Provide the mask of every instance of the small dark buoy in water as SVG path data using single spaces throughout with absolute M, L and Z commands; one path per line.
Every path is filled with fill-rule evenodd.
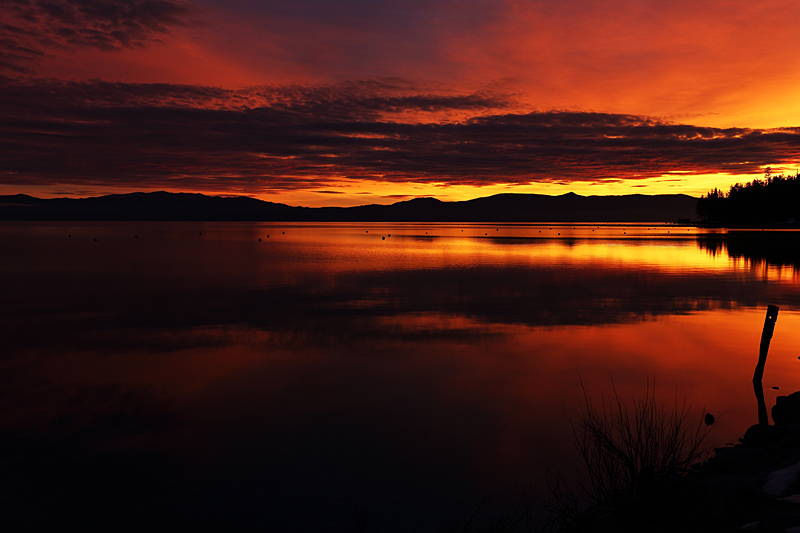
M 285 231 L 283 231 L 282 234 L 285 234 Z
M 386 235 L 389 237 L 391 237 L 391 234 Z
M 94 242 L 97 242 L 97 240 L 95 237 Z
M 202 232 L 199 232 L 199 235 L 202 235 Z
M 771 387 L 772 390 L 779 390 L 779 387 L 775 386 Z
M 485 235 L 488 235 L 488 233 L 485 233 Z
M 499 229 L 496 229 L 496 231 L 499 231 Z
M 557 234 L 560 236 L 560 233 Z
M 70 235 L 69 233 L 69 237 L 72 237 L 71 233 Z
M 270 238 L 270 235 L 265 236 L 268 238 Z
M 135 235 L 134 238 L 137 239 L 138 239 L 138 236 Z
M 258 242 L 262 242 L 262 238 L 258 238 Z
M 382 240 L 385 240 L 385 236 L 382 236 Z
M 715 422 L 715 416 L 710 413 L 706 413 L 704 418 L 704 422 L 706 426 L 712 426 Z

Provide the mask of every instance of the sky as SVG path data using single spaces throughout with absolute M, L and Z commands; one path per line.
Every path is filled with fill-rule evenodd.
M 382 204 L 424 196 L 456 201 L 505 192 L 552 194 L 700 194 L 763 176 L 766 169 L 793 175 L 800 169 L 800 41 L 793 38 L 800 5 L 796 0 L 731 1 L 679 0 L 293 0 L 126 0 L 0 0 L 0 194 L 79 197 L 152 190 L 245 196 L 302 206 Z

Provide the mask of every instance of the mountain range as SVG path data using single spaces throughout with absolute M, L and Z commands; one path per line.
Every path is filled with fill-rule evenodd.
M 41 199 L 26 195 L 0 196 L 0 220 L 143 221 L 308 221 L 313 222 L 384 221 L 435 222 L 672 222 L 696 218 L 697 198 L 681 194 L 663 195 L 582 196 L 572 193 L 556 196 L 532 194 L 501 194 L 465 201 L 447 202 L 432 198 L 418 198 L 389 205 L 368 205 L 353 207 L 296 207 L 245 197 L 208 196 L 194 193 L 139 192 L 77 199 L 69 198 Z

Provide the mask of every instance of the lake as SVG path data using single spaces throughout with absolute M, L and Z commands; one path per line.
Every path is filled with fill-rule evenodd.
M 436 531 L 451 528 L 474 510 L 487 521 L 513 506 L 522 493 L 535 496 L 546 491 L 545 469 L 566 469 L 575 459 L 569 420 L 587 393 L 598 401 L 616 389 L 625 398 L 643 395 L 648 381 L 667 405 L 687 398 L 694 421 L 711 411 L 718 421 L 710 436 L 717 447 L 736 440 L 758 417 L 751 383 L 767 304 L 781 307 L 763 379 L 768 407 L 781 395 L 800 389 L 800 234 L 791 231 L 739 232 L 664 225 L 350 224 L 147 222 L 71 223 L 4 222 L 0 224 L 1 357 L 0 454 L 2 516 L 14 529 L 113 530 Z

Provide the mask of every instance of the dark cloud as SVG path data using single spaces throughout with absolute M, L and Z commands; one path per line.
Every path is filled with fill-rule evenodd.
M 640 116 L 566 111 L 496 114 L 513 103 L 507 96 L 488 93 L 452 94 L 425 91 L 401 80 L 359 81 L 334 85 L 259 87 L 239 91 L 186 85 L 35 81 L 24 84 L 0 78 L 0 169 L 5 183 L 18 185 L 69 184 L 76 187 L 94 185 L 146 188 L 158 187 L 249 192 L 254 193 L 266 189 L 325 188 L 325 184 L 340 178 L 366 178 L 383 181 L 464 184 L 599 181 L 656 177 L 668 172 L 758 174 L 763 166 L 793 165 L 800 150 L 800 127 L 769 130 L 699 127 Z M 453 120 L 454 113 L 473 117 Z
M 7 0 L 0 4 L 0 14 L 8 23 L 0 24 L 0 71 L 6 70 L 18 74 L 31 73 L 31 66 L 45 54 L 45 50 L 54 50 L 77 47 L 87 47 L 107 51 L 125 48 L 140 48 L 159 41 L 172 27 L 188 25 L 196 10 L 187 3 L 180 0 Z

